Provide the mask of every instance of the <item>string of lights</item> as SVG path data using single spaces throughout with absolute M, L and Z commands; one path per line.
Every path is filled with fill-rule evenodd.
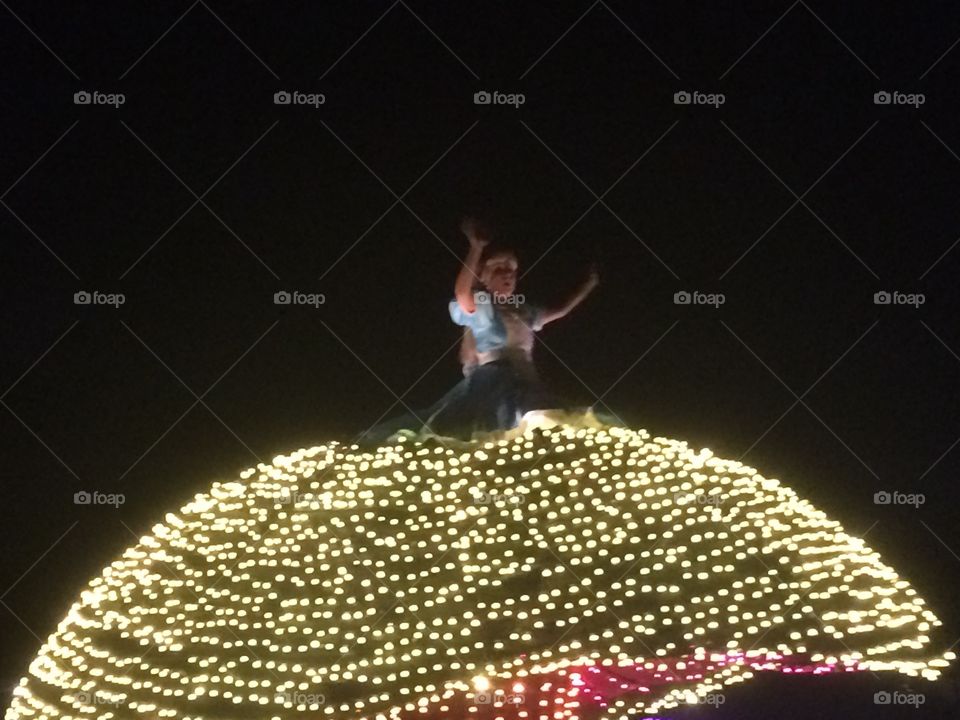
M 702 700 L 707 694 L 766 670 L 786 672 L 893 671 L 933 680 L 955 655 L 932 651 L 931 634 L 941 623 L 912 587 L 863 542 L 778 480 L 763 477 L 755 469 L 638 429 L 565 423 L 536 427 L 469 444 L 403 438 L 373 450 L 333 443 L 297 451 L 243 472 L 236 481 L 219 482 L 158 524 L 90 583 L 43 646 L 14 692 L 5 720 L 123 718 L 362 718 L 372 720 L 414 717 L 514 718 L 628 718 Z

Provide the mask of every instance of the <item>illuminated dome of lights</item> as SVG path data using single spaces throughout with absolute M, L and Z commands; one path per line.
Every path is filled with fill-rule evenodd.
M 911 586 L 864 543 L 779 481 L 763 477 L 755 469 L 644 431 L 540 414 L 513 431 L 470 443 L 401 437 L 375 449 L 331 443 L 280 456 L 213 486 L 155 526 L 83 590 L 16 688 L 5 719 L 40 718 L 158 719 L 417 718 L 629 718 L 694 702 L 763 670 L 797 673 L 892 670 L 933 680 L 955 655 L 931 651 L 930 633 L 941 623 Z

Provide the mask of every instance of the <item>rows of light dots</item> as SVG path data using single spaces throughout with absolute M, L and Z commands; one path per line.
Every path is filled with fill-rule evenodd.
M 475 690 L 471 677 L 510 682 L 597 666 L 657 669 L 664 663 L 721 653 L 730 658 L 708 672 L 676 673 L 671 686 L 640 698 L 628 694 L 605 707 L 609 716 L 657 712 L 750 676 L 761 659 L 807 654 L 824 669 L 855 665 L 935 678 L 953 655 L 928 660 L 922 653 L 939 621 L 910 587 L 871 550 L 785 486 L 738 463 L 691 451 L 684 443 L 623 428 L 567 427 L 466 446 L 402 442 L 370 452 L 334 444 L 299 451 L 243 472 L 239 481 L 218 483 L 160 524 L 92 582 L 44 646 L 17 689 L 5 718 L 225 717 L 256 707 L 260 717 L 392 717 L 433 708 Z M 576 713 L 582 699 L 575 694 L 550 712 Z

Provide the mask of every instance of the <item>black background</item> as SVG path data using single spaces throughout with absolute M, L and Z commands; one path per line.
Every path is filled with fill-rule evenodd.
M 960 333 L 957 325 L 960 218 L 959 7 L 953 3 L 744 3 L 288 2 L 10 3 L 0 9 L 3 145 L 0 267 L 3 275 L 0 435 L 4 494 L 0 676 L 5 697 L 84 584 L 153 524 L 211 482 L 278 454 L 338 437 L 347 441 L 382 417 L 431 402 L 461 376 L 446 304 L 466 242 L 456 229 L 463 214 L 476 214 L 521 255 L 521 292 L 537 302 L 559 302 L 598 260 L 602 284 L 576 313 L 543 331 L 536 358 L 551 386 L 585 404 L 604 402 L 629 424 L 739 458 L 788 483 L 882 553 L 946 621 L 934 644 L 940 653 L 960 638 L 958 528 Z M 900 676 L 817 679 L 766 677 L 729 690 L 723 708 L 684 710 L 678 717 L 954 717 L 958 672 L 952 668 L 941 682 L 904 684 Z M 928 694 L 922 709 L 875 707 L 871 693 L 903 686 Z M 320 309 L 274 305 L 278 290 L 325 293 Z M 673 304 L 679 289 L 726 295 L 720 309 Z M 73 504 L 79 489 L 126 495 L 119 509 Z M 525 94 L 521 108 L 473 104 L 479 89 Z M 325 93 L 322 107 L 274 105 L 278 90 Z M 74 305 L 79 290 L 125 294 L 121 308 Z M 924 493 L 923 507 L 874 505 L 879 490 Z M 880 289 L 926 295 L 920 308 L 873 304 Z M 125 94 L 121 108 L 73 104 L 79 90 Z M 722 107 L 675 105 L 680 90 L 725 94 Z M 880 90 L 925 94 L 922 107 L 875 105 Z

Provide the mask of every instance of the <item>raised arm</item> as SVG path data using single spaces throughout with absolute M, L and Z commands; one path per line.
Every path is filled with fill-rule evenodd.
M 471 314 L 476 310 L 472 291 L 474 282 L 479 276 L 482 252 L 489 241 L 481 232 L 476 222 L 468 218 L 461 223 L 461 229 L 467 237 L 470 243 L 468 254 L 464 260 L 455 282 L 455 296 L 459 305 L 464 312 Z
M 573 294 L 568 299 L 564 304 L 559 307 L 550 309 L 546 309 L 541 312 L 540 319 L 541 326 L 565 316 L 585 299 L 590 293 L 599 283 L 599 274 L 595 266 L 592 266 L 587 278 Z

